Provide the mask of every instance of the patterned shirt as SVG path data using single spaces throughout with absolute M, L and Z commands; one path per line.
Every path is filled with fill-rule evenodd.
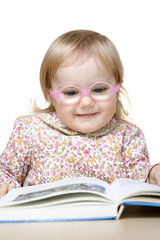
M 105 181 L 110 184 L 117 179 L 122 178 L 130 178 L 145 181 L 151 166 L 150 166 L 146 144 L 143 132 L 136 126 L 129 124 L 120 122 L 113 118 L 106 126 L 95 132 L 90 134 L 82 134 L 66 127 L 58 118 L 55 113 L 42 113 L 37 115 L 25 117 L 16 120 L 13 130 L 13 132 L 5 149 L 0 158 L 0 183 L 14 183 L 18 186 L 27 186 L 51 182 L 66 178 L 87 176 L 85 177 L 94 177 Z

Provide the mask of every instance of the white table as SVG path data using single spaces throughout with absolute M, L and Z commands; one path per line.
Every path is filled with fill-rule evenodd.
M 145 240 L 160 239 L 160 209 L 156 208 L 143 208 L 137 209 L 133 208 L 127 209 L 122 216 L 122 218 L 118 220 L 94 221 L 61 222 L 25 223 L 0 223 L 0 240 L 28 240 L 32 239 L 43 240 L 78 240 L 82 239 L 93 240 L 129 240 Z

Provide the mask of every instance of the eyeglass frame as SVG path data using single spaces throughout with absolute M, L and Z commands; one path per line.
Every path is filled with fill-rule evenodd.
M 120 84 L 118 82 L 117 85 L 115 87 L 108 83 L 109 82 L 100 81 L 95 83 L 94 83 L 86 90 L 84 90 L 79 87 L 75 85 L 66 85 L 64 86 L 56 93 L 53 92 L 52 88 L 50 88 L 50 96 L 54 99 L 58 100 L 66 105 L 73 105 L 77 103 L 85 96 L 87 96 L 91 98 L 92 100 L 100 102 L 103 102 L 110 98 L 114 93 L 118 92 L 120 88 Z M 109 85 L 111 89 L 111 93 L 110 96 L 109 96 L 104 100 L 98 100 L 91 96 L 90 91 L 93 86 L 98 84 L 102 84 L 100 83 L 104 84 Z M 76 88 L 80 91 L 81 95 L 79 99 L 76 102 L 72 103 L 67 103 L 60 98 L 60 94 L 62 90 L 66 88 L 67 87 L 72 87 Z

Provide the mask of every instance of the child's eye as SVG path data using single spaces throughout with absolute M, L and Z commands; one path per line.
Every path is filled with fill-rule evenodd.
M 93 88 L 92 92 L 99 93 L 103 92 L 107 90 L 107 87 L 99 87 L 94 89 Z
M 78 91 L 73 90 L 71 91 L 67 91 L 63 92 L 63 94 L 69 96 L 73 96 L 79 93 L 78 92 Z

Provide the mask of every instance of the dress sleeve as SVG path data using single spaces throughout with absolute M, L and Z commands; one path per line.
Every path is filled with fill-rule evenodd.
M 133 179 L 146 181 L 151 167 L 149 160 L 149 156 L 145 139 L 144 134 L 140 128 L 134 126 L 130 126 L 127 130 L 124 137 L 123 142 L 122 154 L 122 158 L 125 168 L 126 172 L 126 176 Z
M 17 187 L 23 186 L 23 182 L 27 174 L 30 165 L 31 157 L 31 130 L 30 128 L 29 121 L 25 120 L 25 118 L 23 118 L 16 121 L 10 138 L 4 151 L 0 156 L 0 184 L 5 183 L 15 183 Z

